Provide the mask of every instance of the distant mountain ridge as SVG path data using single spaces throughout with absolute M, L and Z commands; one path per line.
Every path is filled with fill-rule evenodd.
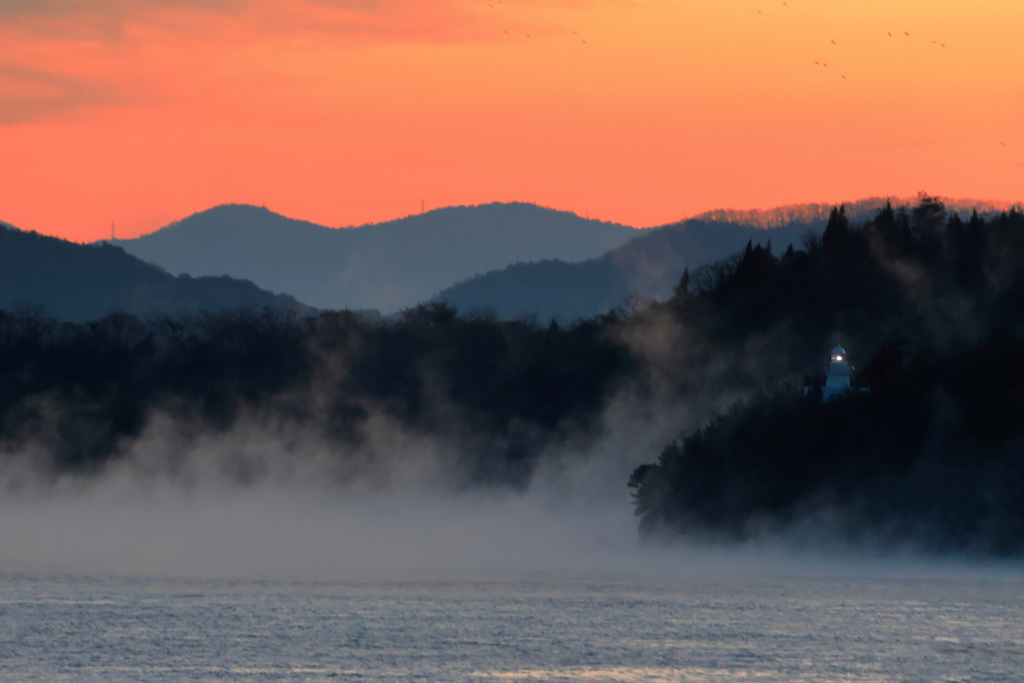
M 250 280 L 269 291 L 288 293 L 314 306 L 325 308 L 377 309 L 387 314 L 416 304 L 455 282 L 517 262 L 556 258 L 568 261 L 580 261 L 595 257 L 628 241 L 637 234 L 636 229 L 524 203 L 495 204 L 467 207 L 449 207 L 378 224 L 339 229 L 287 218 L 264 208 L 246 205 L 225 205 L 195 214 L 144 237 L 114 242 L 129 253 L 174 272 L 194 275 L 225 275 Z
M 809 225 L 824 225 L 827 221 L 829 213 L 835 204 L 809 203 L 805 204 L 787 205 L 762 210 L 758 209 L 746 210 L 720 209 L 706 212 L 693 216 L 692 220 L 720 223 L 731 223 L 762 228 L 772 228 L 794 223 L 803 223 Z M 873 197 L 843 203 L 850 221 L 856 223 L 872 219 L 888 200 L 895 209 L 912 207 L 919 199 L 894 197 Z M 963 216 L 976 209 L 981 214 L 994 214 L 1011 208 L 1015 204 L 1008 202 L 935 197 L 950 211 L 955 211 Z
M 285 308 L 303 312 L 312 310 L 291 296 L 271 294 L 246 281 L 224 277 L 176 277 L 109 244 L 84 245 L 25 231 L 0 222 L 0 309 L 13 310 L 23 307 L 39 307 L 58 320 L 76 322 L 96 320 L 116 311 L 137 315 L 205 311 L 215 312 L 246 307 Z

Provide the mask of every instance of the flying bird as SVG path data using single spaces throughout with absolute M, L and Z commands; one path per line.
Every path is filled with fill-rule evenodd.
M 834 46 L 836 43 L 837 42 L 833 39 L 831 39 L 831 42 Z
M 905 36 L 909 37 L 909 32 L 904 31 Z

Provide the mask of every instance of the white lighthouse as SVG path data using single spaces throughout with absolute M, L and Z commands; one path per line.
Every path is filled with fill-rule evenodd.
M 826 402 L 834 400 L 853 394 L 867 394 L 871 389 L 865 388 L 852 387 L 850 377 L 851 370 L 846 353 L 842 346 L 838 345 L 831 351 L 829 364 L 823 385 L 809 382 L 805 385 L 803 395 L 807 397 L 815 397 Z
M 838 344 L 831 352 L 828 371 L 826 375 L 825 382 L 822 393 L 822 400 L 827 401 L 847 395 L 851 391 L 850 374 L 850 368 L 845 350 Z

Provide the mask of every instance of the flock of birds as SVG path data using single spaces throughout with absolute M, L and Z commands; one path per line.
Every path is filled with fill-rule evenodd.
M 816 66 L 825 68 L 829 67 L 828 63 L 823 60 L 825 59 L 818 59 L 813 61 Z M 937 40 L 930 40 L 931 44 L 935 45 L 941 48 L 945 48 L 946 44 Z M 911 37 L 910 31 L 903 31 L 903 36 L 906 40 Z M 830 40 L 831 45 L 838 46 L 837 42 L 833 37 Z M 784 7 L 789 8 L 789 3 L 785 0 L 781 3 Z M 761 8 L 756 10 L 758 15 L 763 15 L 764 13 Z M 889 38 L 893 38 L 894 34 L 890 31 L 886 31 Z M 839 77 L 843 80 L 847 80 L 846 75 L 841 73 Z
M 500 5 L 504 4 L 502 0 L 495 0 L 492 2 L 488 2 L 488 7 L 492 9 L 496 9 L 496 5 Z M 572 35 L 578 39 L 580 43 L 587 44 L 587 40 L 580 38 L 580 34 L 576 31 L 571 31 Z M 523 33 L 524 38 L 532 38 L 531 34 L 527 33 Z M 510 31 L 506 29 L 502 32 L 506 35 L 511 35 Z
M 929 43 L 941 49 L 946 48 L 946 43 L 931 38 Z M 814 64 L 819 67 L 826 68 L 830 66 L 822 59 L 815 59 Z M 903 31 L 903 39 L 910 39 L 912 34 L 908 31 Z M 1008 151 L 1010 147 L 1005 141 L 1001 141 L 1000 146 Z M 1024 169 L 1024 162 L 1016 161 L 1016 167 Z M 834 46 L 838 46 L 837 42 L 834 38 L 830 38 L 830 44 Z M 844 81 L 848 80 L 845 74 L 840 73 L 840 78 Z M 890 39 L 894 38 L 893 32 L 887 31 L 887 35 Z M 788 9 L 789 5 L 787 1 L 783 0 L 781 4 Z M 761 9 L 757 9 L 757 15 L 764 15 Z
M 816 67 L 826 68 L 830 68 L 828 63 L 822 58 L 813 60 Z M 582 44 L 587 44 L 587 40 L 580 37 L 579 32 L 573 30 L 570 34 Z M 488 3 L 488 8 L 495 9 L 496 5 L 500 5 L 504 4 L 504 0 L 490 0 Z M 930 43 L 941 49 L 946 48 L 946 43 L 934 39 L 930 39 Z M 904 30 L 902 39 L 911 39 L 911 32 Z M 790 7 L 787 0 L 782 0 L 781 5 L 787 9 Z M 1005 141 L 1000 143 L 1001 147 L 1009 151 L 1009 146 Z M 840 80 L 847 81 L 847 77 L 845 73 L 839 73 Z M 830 38 L 830 44 L 838 47 L 838 43 L 834 38 Z M 895 37 L 892 31 L 886 31 L 887 35 L 890 39 Z M 1024 169 L 1024 163 L 1017 161 L 1016 167 Z M 758 15 L 764 15 L 763 10 L 759 8 L 756 10 Z M 524 33 L 525 38 L 532 38 L 531 34 Z M 503 34 L 511 35 L 509 30 L 505 29 Z

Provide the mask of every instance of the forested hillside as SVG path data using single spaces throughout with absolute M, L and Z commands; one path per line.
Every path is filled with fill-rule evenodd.
M 81 325 L 63 324 L 28 313 L 0 313 L 0 453 L 36 453 L 35 466 L 55 474 L 96 472 L 128 451 L 155 413 L 176 424 L 174 441 L 183 452 L 210 435 L 229 431 L 241 421 L 265 421 L 301 431 L 325 449 L 342 480 L 355 469 L 374 467 L 366 459 L 394 457 L 387 452 L 373 456 L 364 449 L 379 428 L 449 443 L 444 455 L 449 481 L 518 487 L 527 483 L 541 449 L 566 437 L 597 432 L 602 408 L 618 380 L 634 373 L 627 348 L 610 340 L 601 321 L 584 322 L 569 329 L 543 329 L 525 323 L 459 319 L 452 308 L 431 304 L 406 311 L 399 322 L 370 322 L 349 311 L 303 316 L 275 310 L 138 318 L 122 313 Z M 232 444 L 226 456 L 245 464 L 247 443 Z
M 780 258 L 763 249 L 749 248 L 732 268 L 719 268 L 692 293 L 682 292 L 659 311 L 708 336 L 717 350 L 758 339 L 758 362 L 792 364 L 795 354 L 823 353 L 836 340 L 859 352 L 865 363 L 854 381 L 871 391 L 824 403 L 812 392 L 805 398 L 801 383 L 813 387 L 820 378 L 768 387 L 669 444 L 654 463 L 638 467 L 630 480 L 643 533 L 739 539 L 787 533 L 815 543 L 908 544 L 930 550 L 1018 554 L 1024 546 L 1024 376 L 1024 215 L 1014 210 L 986 223 L 976 215 L 965 223 L 933 199 L 924 196 L 910 215 L 886 208 L 863 227 L 850 228 L 841 209 L 834 211 L 823 237 L 805 252 L 788 252 Z

